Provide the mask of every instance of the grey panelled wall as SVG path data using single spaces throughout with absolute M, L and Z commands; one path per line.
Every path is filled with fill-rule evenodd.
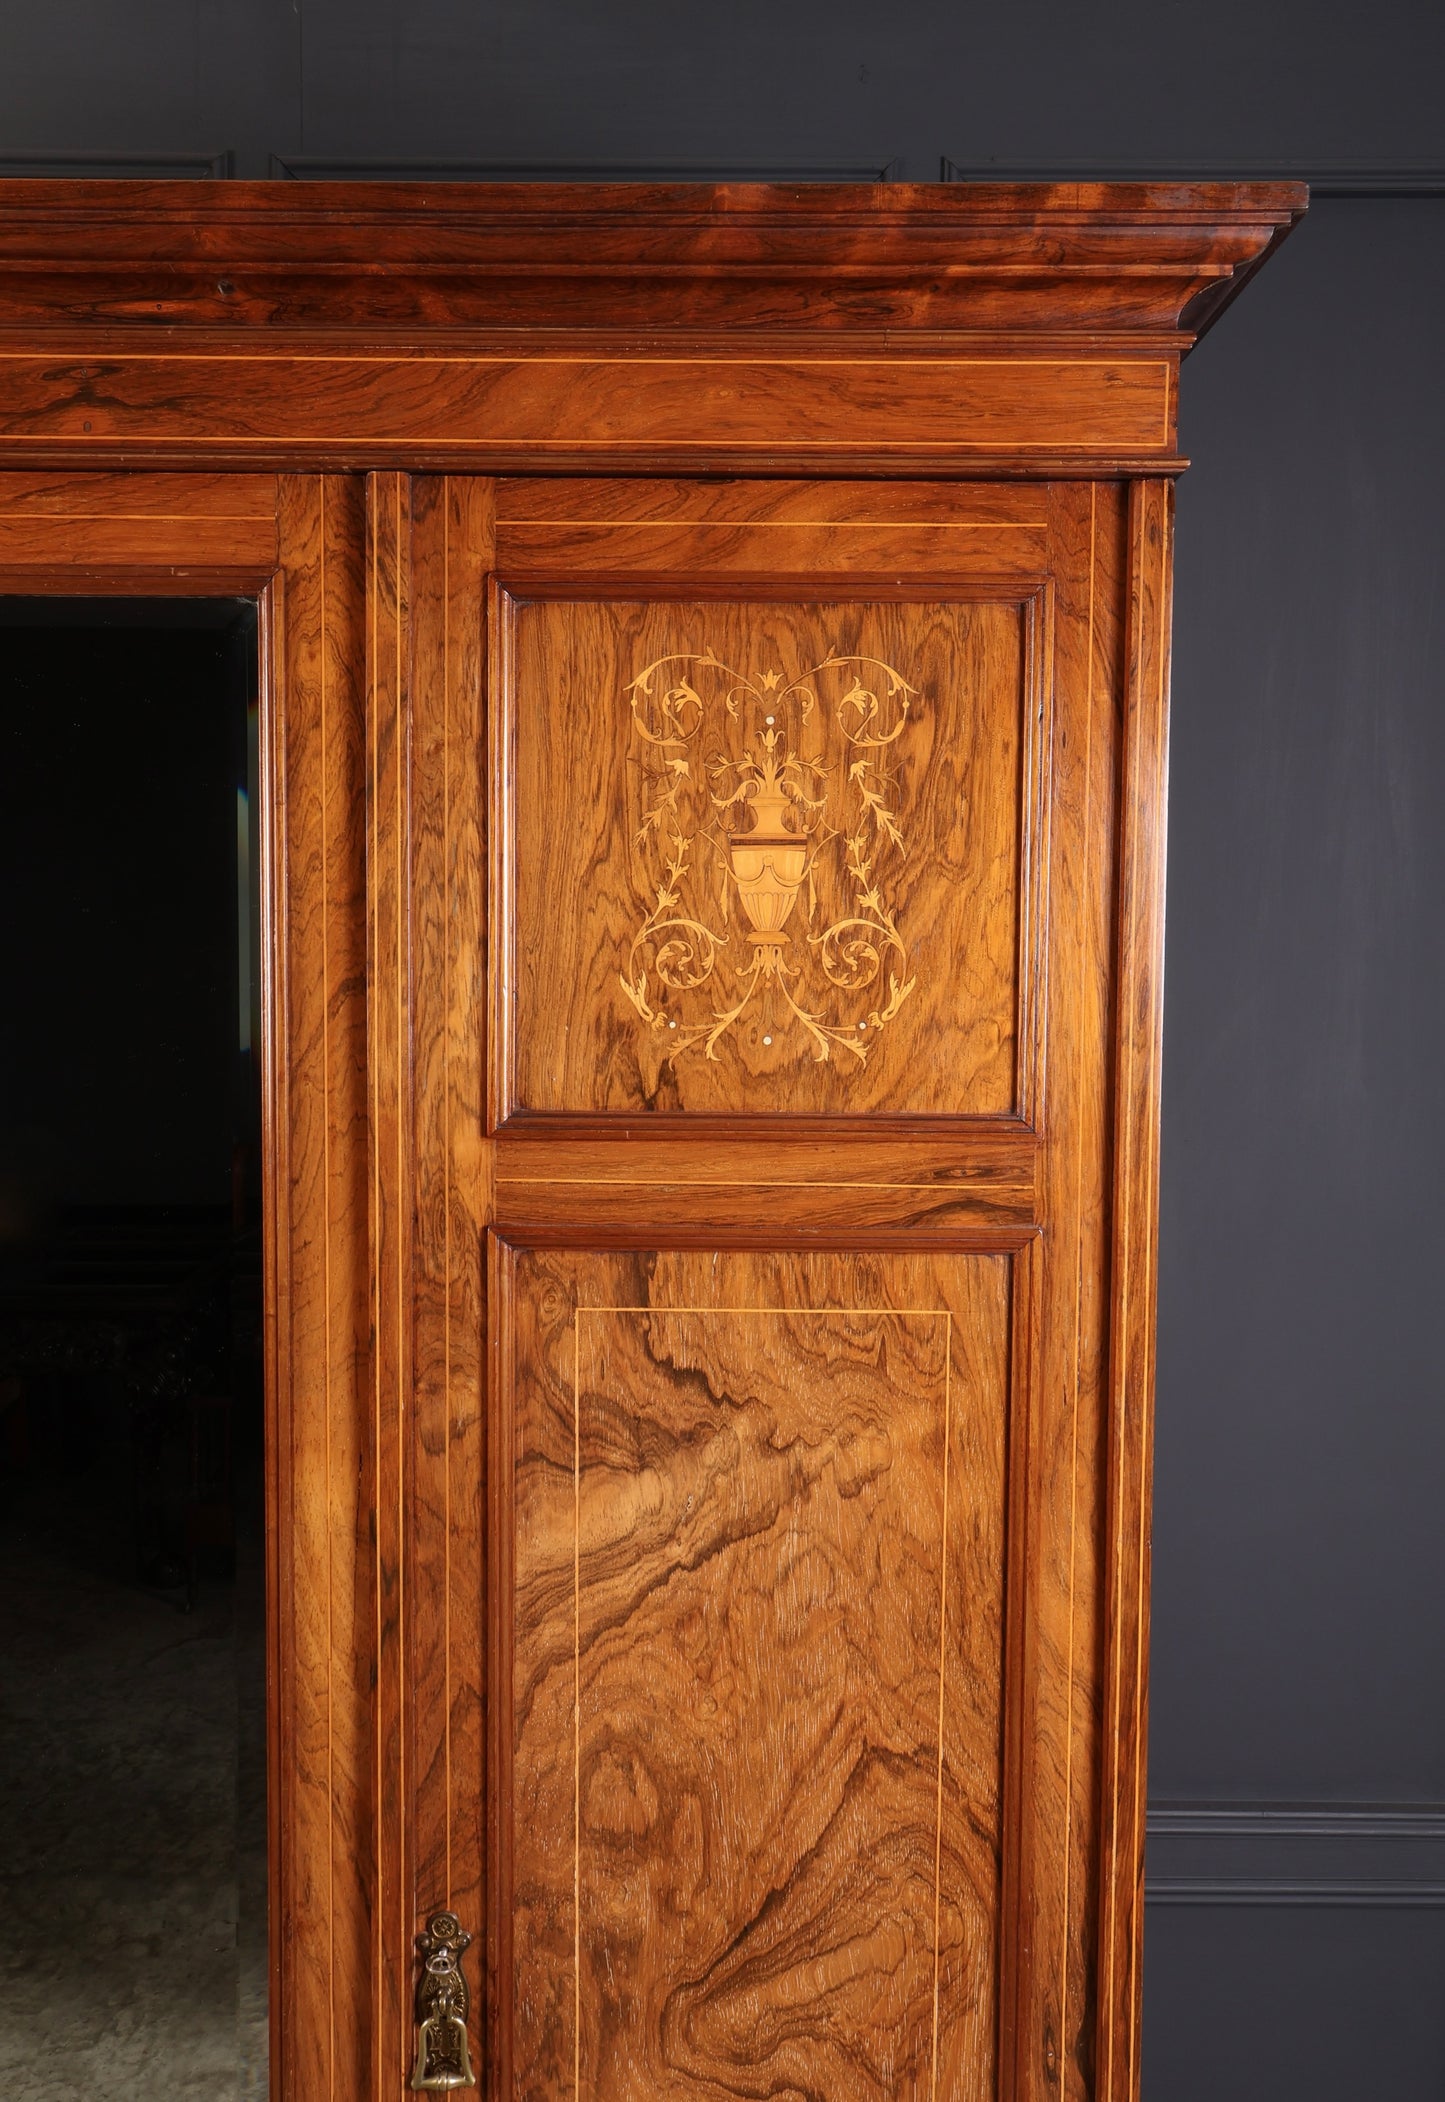
M 0 171 L 341 174 L 543 170 L 931 178 L 945 159 L 970 172 L 1324 174 L 1333 188 L 1435 192 L 1355 201 L 1329 196 L 1186 366 L 1177 591 L 1155 1552 L 1150 1919 L 1146 1956 L 1145 2102 L 1437 2102 L 1445 2088 L 1445 1531 L 1438 1519 L 1445 1455 L 1439 1323 L 1444 1172 L 1445 626 L 1440 607 L 1445 434 L 1437 350 L 1445 335 L 1445 11 L 1433 0 L 1342 6 L 1307 0 L 945 6 L 931 0 L 739 0 L 708 10 L 665 0 L 128 0 L 0 9 Z
M 942 155 L 975 168 L 997 158 L 1043 171 L 1084 158 L 1098 166 L 1144 160 L 1205 175 L 1213 162 L 1441 160 L 1440 81 L 1445 32 L 1434 0 L 1279 0 L 1160 6 L 1157 0 L 1023 0 L 987 6 L 954 0 L 732 0 L 710 7 L 667 0 L 125 0 L 53 0 L 0 9 L 0 151 L 108 155 L 212 157 L 229 150 L 236 175 L 266 175 L 272 155 L 332 162 L 374 158 L 638 164 L 901 166 L 915 180 L 935 176 Z

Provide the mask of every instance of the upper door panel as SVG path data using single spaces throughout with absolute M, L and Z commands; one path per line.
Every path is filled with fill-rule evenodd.
M 1046 746 L 1052 678 L 1047 492 L 925 488 L 520 484 L 500 490 L 493 637 L 497 1117 L 666 1115 L 1020 1118 L 1028 1097 Z

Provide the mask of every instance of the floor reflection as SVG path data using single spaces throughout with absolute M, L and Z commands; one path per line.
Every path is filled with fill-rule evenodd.
M 201 1573 L 189 1612 L 180 1593 L 147 1589 L 137 1581 L 133 1522 L 115 1488 L 126 1458 L 112 1447 L 83 1475 L 41 1464 L 13 1477 L 0 1526 L 0 2090 L 10 2102 L 53 2102 L 83 2094 L 92 2102 L 259 2100 L 267 2094 L 266 1856 L 264 1744 L 264 1625 L 260 1531 L 248 1514 L 237 1527 L 234 1578 Z

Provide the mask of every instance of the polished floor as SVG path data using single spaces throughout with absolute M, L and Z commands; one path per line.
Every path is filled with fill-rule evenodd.
M 101 1464 L 85 1471 L 28 1469 L 7 1479 L 0 1504 L 0 2098 L 12 2102 L 254 2102 L 268 2095 L 262 1596 L 259 1540 L 243 1526 L 235 1582 L 202 1577 L 189 1613 L 178 1593 L 144 1589 L 135 1578 L 134 1538 L 121 1469 Z

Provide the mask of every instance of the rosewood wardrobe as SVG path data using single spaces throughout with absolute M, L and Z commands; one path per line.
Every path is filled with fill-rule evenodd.
M 1137 2085 L 1171 494 L 1179 359 L 1304 208 L 1297 187 L 586 188 L 0 184 L 0 591 L 253 595 L 262 606 L 274 2088 L 281 2102 L 380 2097 L 468 2076 L 506 2102 L 709 2102 L 725 2096 L 1125 2102 Z

